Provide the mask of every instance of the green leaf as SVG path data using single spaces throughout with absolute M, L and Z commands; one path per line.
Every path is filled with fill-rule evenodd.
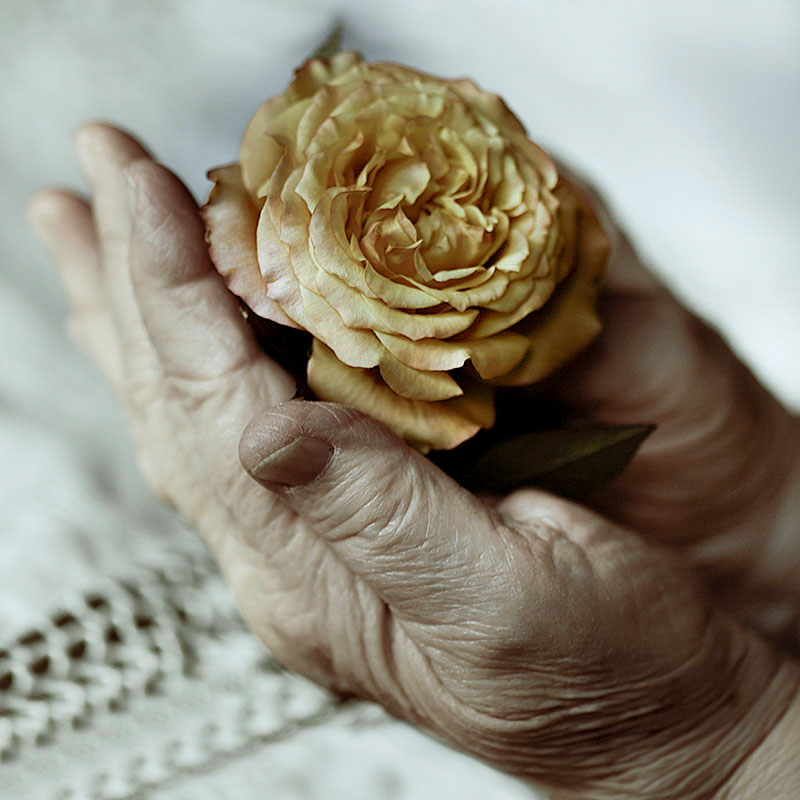
M 511 437 L 493 445 L 467 466 L 458 478 L 463 485 L 475 491 L 507 492 L 520 488 L 532 486 L 549 490 L 562 496 L 578 500 L 609 481 L 624 469 L 640 445 L 654 429 L 655 425 L 620 425 L 616 426 L 597 426 L 541 431 Z
M 326 38 L 312 54 L 309 60 L 320 58 L 330 58 L 339 52 L 341 48 L 341 43 L 343 35 L 343 24 L 337 23 L 331 32 Z

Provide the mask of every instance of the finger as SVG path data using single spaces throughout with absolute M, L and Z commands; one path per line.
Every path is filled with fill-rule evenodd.
M 291 401 L 255 419 L 244 432 L 240 444 L 240 458 L 247 471 L 264 486 L 277 493 L 326 540 L 350 571 L 364 579 L 397 614 L 407 620 L 424 624 L 459 623 L 474 613 L 483 600 L 498 590 L 496 565 L 507 557 L 501 536 L 496 533 L 496 516 L 478 500 L 380 424 L 351 409 L 328 403 Z
M 127 252 L 130 228 L 130 217 L 128 205 L 127 184 L 123 169 L 134 161 L 151 158 L 143 146 L 131 136 L 112 126 L 101 123 L 87 123 L 77 129 L 74 138 L 75 152 L 81 168 L 92 190 L 93 211 L 103 256 L 108 262 L 107 267 L 116 268 Z
M 135 139 L 114 127 L 100 123 L 89 123 L 79 128 L 75 135 L 75 149 L 78 160 L 92 191 L 92 209 L 100 247 L 103 276 L 112 318 L 119 331 L 124 353 L 128 358 L 142 359 L 149 348 L 134 299 L 129 270 L 129 251 L 132 220 L 129 207 L 128 184 L 124 171 L 125 167 L 135 161 L 149 158 L 148 153 Z
M 662 281 L 649 269 L 645 266 L 632 244 L 624 232 L 612 222 L 609 222 L 610 237 L 612 242 L 612 249 L 603 283 L 603 293 L 608 294 L 634 294 L 654 296 L 669 293 Z M 673 302 L 678 302 L 673 298 Z
M 495 507 L 497 512 L 507 519 L 527 527 L 535 528 L 540 534 L 543 529 L 562 532 L 574 541 L 582 542 L 588 532 L 592 532 L 601 526 L 608 529 L 608 521 L 589 509 L 572 502 L 563 499 L 543 490 L 527 488 L 517 490 L 502 498 L 498 499 Z
M 594 211 L 611 244 L 612 249 L 603 282 L 605 292 L 642 293 L 651 294 L 664 291 L 664 287 L 652 272 L 646 268 L 636 253 L 630 241 L 615 221 L 613 213 L 608 203 L 597 188 L 586 177 L 559 163 L 560 178 L 571 184 L 573 190 L 582 195 L 584 200 Z
M 696 349 L 692 340 L 692 317 L 644 265 L 629 240 L 616 223 L 606 203 L 590 183 L 561 165 L 562 175 L 595 211 L 612 244 L 611 254 L 602 283 L 598 304 L 602 327 L 600 335 L 586 350 L 547 381 L 548 392 L 576 416 L 608 422 L 629 422 L 641 415 L 641 421 L 655 422 L 667 417 L 685 392 L 685 384 L 696 364 Z M 653 447 L 653 438 L 645 446 Z
M 130 254 L 132 279 L 143 322 L 165 374 L 192 379 L 209 379 L 230 373 L 257 358 L 266 360 L 241 314 L 237 300 L 227 289 L 210 261 L 204 235 L 204 227 L 194 200 L 180 181 L 166 169 L 148 160 L 134 162 L 127 170 L 134 218 Z M 278 365 L 271 365 L 274 373 L 271 378 L 282 385 L 287 379 Z
M 100 273 L 98 243 L 89 204 L 77 195 L 63 190 L 45 189 L 34 195 L 28 206 L 28 219 L 57 267 L 73 309 L 79 314 L 88 311 L 97 311 L 104 307 L 102 283 Z
M 601 296 L 599 307 L 603 328 L 599 337 L 589 348 L 550 381 L 550 392 L 567 408 L 579 414 L 613 423 L 652 422 L 663 424 L 676 418 L 688 389 L 703 384 L 703 371 L 715 375 L 714 364 L 708 356 L 719 357 L 705 337 L 700 336 L 700 324 L 668 296 L 621 293 L 607 293 Z
M 77 195 L 63 190 L 47 189 L 34 196 L 28 205 L 28 217 L 33 228 L 47 249 L 58 270 L 73 310 L 68 325 L 69 332 L 97 363 L 103 373 L 113 386 L 118 386 L 121 376 L 121 356 L 117 337 L 109 316 L 100 269 L 99 247 L 89 204 Z
M 659 423 L 673 418 L 698 370 L 713 368 L 720 351 L 703 332 L 708 330 L 679 302 L 644 264 L 625 234 L 617 225 L 604 200 L 586 180 L 562 168 L 568 178 L 595 210 L 612 243 L 612 251 L 602 285 L 598 305 L 603 327 L 597 340 L 578 357 L 548 381 L 548 389 L 564 406 L 578 415 L 610 422 L 629 422 L 633 419 Z M 656 442 L 659 432 L 644 445 L 650 450 Z

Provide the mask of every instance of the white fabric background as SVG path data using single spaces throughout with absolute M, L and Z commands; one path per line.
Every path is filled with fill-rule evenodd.
M 24 202 L 35 189 L 50 183 L 82 185 L 70 149 L 69 132 L 85 118 L 103 118 L 133 129 L 203 199 L 208 190 L 205 169 L 234 159 L 242 127 L 261 100 L 284 89 L 295 66 L 322 40 L 337 19 L 345 23 L 345 47 L 359 49 L 371 60 L 392 60 L 445 76 L 467 75 L 502 95 L 543 145 L 588 174 L 603 188 L 656 268 L 687 301 L 719 326 L 764 380 L 789 404 L 800 407 L 800 6 L 793 0 L 707 0 L 578 2 L 439 0 L 309 2 L 305 0 L 173 0 L 169 2 L 3 0 L 0 51 L 0 547 L 0 638 L 37 621 L 57 600 L 113 571 L 123 571 L 145 551 L 153 559 L 169 539 L 176 520 L 153 500 L 139 478 L 121 414 L 97 374 L 62 334 L 66 305 L 49 262 L 24 225 Z M 439 771 L 408 796 L 433 796 L 431 785 L 446 786 L 471 763 L 460 759 L 452 770 Z M 201 783 L 186 797 L 229 797 Z M 485 780 L 487 798 L 493 774 L 476 766 L 476 781 Z M 345 783 L 332 772 L 334 795 Z

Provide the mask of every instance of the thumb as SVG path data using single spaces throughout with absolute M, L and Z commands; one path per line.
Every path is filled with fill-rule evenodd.
M 241 462 L 254 479 L 281 496 L 330 546 L 349 571 L 363 578 L 394 611 L 408 620 L 423 623 L 457 622 L 474 608 L 498 569 L 492 569 L 492 554 L 502 560 L 501 538 L 496 535 L 497 519 L 495 513 L 376 421 L 351 409 L 331 403 L 290 401 L 252 420 L 242 435 L 239 450 Z

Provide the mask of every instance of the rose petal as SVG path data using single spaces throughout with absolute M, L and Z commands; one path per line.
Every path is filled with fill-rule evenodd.
M 365 66 L 357 53 L 349 52 L 336 53 L 331 59 L 317 59 L 309 60 L 296 70 L 294 80 L 287 89 L 286 96 L 293 101 L 310 96 L 321 87 L 329 82 L 347 83 L 357 81 Z
M 427 187 L 431 177 L 430 170 L 425 163 L 413 158 L 394 159 L 382 167 L 372 182 L 372 191 L 368 203 L 368 208 L 377 208 L 393 198 L 402 198 L 408 205 L 413 205 Z
M 274 140 L 296 154 L 297 131 L 301 120 L 312 103 L 312 99 L 308 98 L 289 105 L 274 116 L 269 122 L 269 134 Z
M 528 337 L 531 345 L 527 358 L 509 374 L 495 379 L 495 383 L 502 385 L 526 385 L 541 380 L 579 352 L 600 332 L 601 324 L 595 308 L 600 276 L 608 259 L 609 245 L 596 217 L 590 209 L 582 208 L 578 222 L 578 247 L 576 268 L 542 310 L 526 319 L 515 328 L 516 332 Z
M 457 93 L 469 107 L 482 114 L 489 121 L 504 128 L 506 132 L 513 132 L 526 136 L 525 128 L 519 120 L 498 95 L 481 90 L 471 79 L 459 79 L 448 82 L 453 91 Z
M 403 335 L 414 340 L 429 338 L 450 338 L 468 329 L 478 317 L 479 309 L 468 309 L 464 311 L 445 311 L 437 313 L 411 313 L 388 306 L 381 301 L 366 297 L 355 290 L 337 277 L 319 269 L 314 272 L 307 269 L 308 261 L 301 253 L 293 261 L 296 273 L 304 286 L 306 279 L 313 276 L 314 284 L 312 288 L 327 300 L 342 318 L 347 326 Z
M 324 298 L 300 285 L 300 295 L 309 325 L 308 330 L 317 338 L 330 344 L 340 359 L 349 366 L 367 368 L 377 366 L 384 354 L 384 350 L 373 332 L 369 330 L 349 328 L 345 325 L 335 309 Z
M 306 108 L 302 116 L 298 122 L 296 138 L 293 143 L 294 152 L 302 153 L 309 147 L 320 128 L 330 116 L 332 112 L 348 94 L 346 89 L 323 86 L 313 96 L 310 103 Z
M 499 208 L 503 210 L 507 210 L 515 208 L 522 202 L 524 194 L 524 184 L 514 159 L 507 153 L 503 159 L 503 179 L 494 197 L 494 204 Z
M 423 453 L 433 449 L 450 449 L 470 438 L 483 427 L 490 427 L 494 421 L 493 397 L 487 387 L 479 388 L 470 395 L 433 403 L 420 400 L 410 400 L 399 396 L 386 385 L 374 371 L 354 369 L 342 364 L 325 344 L 315 341 L 308 367 L 308 385 L 319 399 L 348 405 L 364 412 L 379 420 Z
M 285 150 L 285 146 L 276 142 L 270 133 L 270 122 L 288 106 L 285 96 L 280 95 L 262 104 L 251 119 L 245 130 L 240 147 L 240 160 L 243 182 L 248 192 L 255 197 L 258 190 L 269 177 L 278 161 Z
M 280 293 L 272 293 L 276 300 L 288 314 L 299 321 L 316 337 L 332 346 L 341 360 L 353 367 L 374 367 L 379 363 L 383 349 L 371 330 L 350 328 L 345 325 L 339 310 L 318 294 L 315 278 L 319 272 L 312 260 L 308 248 L 310 215 L 303 200 L 294 192 L 303 169 L 298 167 L 289 178 L 281 195 L 283 207 L 279 240 L 288 250 L 288 259 L 280 264 L 280 280 L 277 275 L 274 282 L 279 288 Z M 262 213 L 259 223 L 259 260 L 263 261 L 261 251 L 268 243 L 275 247 L 274 232 L 267 223 L 268 215 Z M 269 270 L 272 264 L 262 264 L 262 269 Z
M 356 239 L 352 238 L 347 244 L 339 238 L 340 227 L 344 231 L 344 221 L 347 211 L 348 197 L 354 194 L 363 194 L 367 189 L 332 189 L 325 193 L 321 201 L 319 214 L 312 216 L 310 227 L 310 240 L 314 243 L 316 262 L 321 269 L 339 278 L 352 288 L 367 297 L 378 298 L 391 307 L 410 309 L 428 308 L 437 305 L 439 301 L 409 285 L 402 285 L 377 273 L 366 260 Z
M 430 338 L 448 338 L 466 330 L 478 316 L 478 309 L 427 314 L 414 314 L 390 307 L 378 300 L 367 297 L 336 276 L 319 268 L 318 263 L 343 255 L 344 251 L 331 248 L 329 238 L 315 236 L 318 230 L 313 218 L 304 225 L 301 217 L 309 215 L 304 205 L 292 192 L 298 177 L 296 173 L 288 180 L 283 197 L 285 209 L 281 237 L 290 247 L 292 269 L 301 285 L 326 299 L 349 328 L 376 330 L 403 335 L 413 339 Z M 337 342 L 319 336 L 328 344 L 342 357 Z M 329 221 L 320 209 L 318 224 L 324 227 Z M 309 236 L 314 259 L 308 251 Z
M 517 368 L 507 375 L 496 378 L 495 382 L 500 385 L 513 386 L 529 385 L 544 378 L 586 346 L 599 333 L 601 323 L 593 307 L 597 289 L 576 276 L 566 282 L 557 296 L 553 298 L 536 322 L 531 321 L 517 329 L 530 337 L 530 349 L 527 357 Z
M 433 401 L 441 401 L 462 395 L 463 391 L 457 382 L 445 372 L 414 369 L 394 357 L 389 351 L 382 356 L 379 367 L 381 376 L 387 385 L 400 396 L 410 399 Z
M 487 305 L 505 294 L 511 279 L 506 274 L 493 271 L 483 283 L 475 288 L 462 289 L 458 287 L 450 289 L 439 289 L 421 281 L 409 279 L 412 284 L 440 302 L 448 305 L 460 312 L 466 311 L 471 306 L 477 307 Z
M 256 230 L 257 252 L 259 268 L 271 298 L 289 318 L 293 319 L 303 329 L 309 330 L 310 321 L 307 316 L 299 291 L 299 286 L 290 264 L 288 248 L 281 240 L 273 224 L 266 203 L 259 217 Z
M 470 336 L 481 339 L 491 337 L 511 327 L 534 311 L 544 306 L 549 300 L 555 289 L 556 281 L 550 277 L 528 281 L 519 281 L 511 284 L 509 289 L 501 300 L 486 304 L 486 310 L 482 310 L 479 318 L 470 329 Z
M 418 370 L 452 370 L 460 367 L 470 360 L 478 373 L 485 379 L 494 378 L 505 374 L 514 368 L 525 356 L 530 346 L 529 337 L 511 332 L 501 334 L 485 339 L 465 339 L 461 341 L 428 339 L 413 342 L 405 337 L 376 332 L 376 336 L 393 355 L 403 363 Z
M 441 301 L 427 292 L 413 286 L 403 284 L 398 281 L 394 281 L 382 275 L 375 270 L 370 263 L 363 264 L 365 281 L 372 292 L 389 306 L 402 309 L 420 309 L 431 308 L 439 305 Z
M 300 327 L 295 321 L 285 314 L 278 304 L 268 296 L 269 288 L 259 269 L 256 242 L 257 209 L 253 204 L 243 183 L 239 166 L 235 164 L 209 171 L 208 177 L 215 182 L 207 203 L 201 211 L 206 226 L 210 257 L 232 293 L 242 298 L 255 313 L 278 323 L 296 328 Z
M 530 244 L 528 239 L 522 231 L 515 225 L 510 228 L 508 237 L 502 250 L 493 264 L 497 269 L 509 272 L 519 272 L 523 264 L 527 259 L 531 252 Z
M 296 190 L 298 195 L 303 199 L 309 212 L 313 212 L 319 203 L 327 188 L 328 179 L 330 174 L 330 160 L 327 154 L 316 153 L 307 160 L 303 169 L 303 173 Z

